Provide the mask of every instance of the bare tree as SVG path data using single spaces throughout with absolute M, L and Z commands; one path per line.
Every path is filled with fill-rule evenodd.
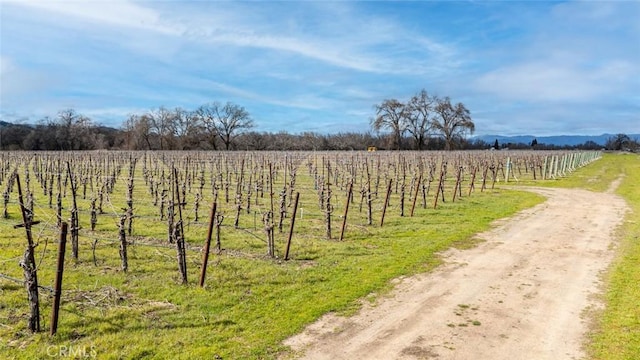
M 620 133 L 608 138 L 606 142 L 605 147 L 610 150 L 618 150 L 616 151 L 624 150 L 628 150 L 635 151 L 638 147 L 638 141 L 631 139 L 632 138 L 626 134 Z
M 266 133 L 260 133 L 253 131 L 243 133 L 243 134 L 237 138 L 238 143 L 240 148 L 250 150 L 265 150 L 268 148 L 269 144 Z
M 253 121 L 244 107 L 228 102 L 218 111 L 218 123 L 219 135 L 225 146 L 226 150 L 230 150 L 233 140 L 241 133 L 254 127 Z
M 217 146 L 216 141 L 219 135 L 218 124 L 217 120 L 219 115 L 219 111 L 220 105 L 218 102 L 212 102 L 201 106 L 196 110 L 194 115 L 197 120 L 200 124 L 202 130 L 207 138 L 209 143 L 213 150 L 217 150 Z
M 49 123 L 50 129 L 54 131 L 56 141 L 59 149 L 62 150 L 78 150 L 91 148 L 92 144 L 90 138 L 92 124 L 89 118 L 77 112 L 74 109 L 71 108 L 59 111 L 57 117 L 54 121 Z
M 124 129 L 126 136 L 126 148 L 130 150 L 153 150 L 152 141 L 152 120 L 150 114 L 137 115 L 131 114 L 124 124 Z
M 415 143 L 415 148 L 419 150 L 423 150 L 425 142 L 428 138 L 428 134 L 432 126 L 431 121 L 433 114 L 435 101 L 435 97 L 430 97 L 424 89 L 412 97 L 409 101 L 406 107 L 407 107 L 407 130 L 413 138 Z
M 174 131 L 173 127 L 175 114 L 174 112 L 163 107 L 153 110 L 148 114 L 150 121 L 152 131 L 158 136 L 159 140 L 160 150 L 166 150 L 171 148 L 171 144 Z
M 188 111 L 181 108 L 176 108 L 174 112 L 172 129 L 174 130 L 174 134 L 178 142 L 178 150 L 189 150 L 197 148 L 199 140 L 198 138 L 202 128 L 199 118 L 194 112 Z
M 399 150 L 400 148 L 402 136 L 406 128 L 406 121 L 407 111 L 405 105 L 396 99 L 388 99 L 383 101 L 381 105 L 375 105 L 376 113 L 376 117 L 371 120 L 371 125 L 374 131 L 379 131 L 382 129 L 387 129 L 391 131 L 393 138 L 393 143 L 392 147 Z
M 457 142 L 463 139 L 467 133 L 473 133 L 475 129 L 475 125 L 471 119 L 470 112 L 462 103 L 458 103 L 452 106 L 449 96 L 442 99 L 438 99 L 434 109 L 436 115 L 433 120 L 433 128 L 438 134 L 442 136 L 445 142 L 445 150 L 453 150 Z

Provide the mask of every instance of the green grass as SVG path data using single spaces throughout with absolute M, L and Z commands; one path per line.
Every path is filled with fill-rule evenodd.
M 618 255 L 611 268 L 606 278 L 607 291 L 605 297 L 606 307 L 600 318 L 590 346 L 592 358 L 596 359 L 619 360 L 627 360 L 638 359 L 640 352 L 640 280 L 640 190 L 640 156 L 628 154 L 608 154 L 604 159 L 610 172 L 614 174 L 624 174 L 624 179 L 616 193 L 624 198 L 631 209 L 619 231 L 620 243 L 618 249 Z

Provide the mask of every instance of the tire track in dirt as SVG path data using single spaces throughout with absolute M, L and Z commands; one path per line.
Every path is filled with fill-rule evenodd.
M 594 295 L 600 292 L 599 276 L 607 267 L 614 255 L 614 230 L 623 218 L 626 207 L 625 201 L 613 194 L 617 181 L 605 194 L 573 189 L 527 188 L 548 198 L 545 202 L 499 222 L 495 228 L 477 236 L 487 241 L 470 250 L 450 250 L 443 255 L 446 264 L 432 272 L 398 280 L 395 289 L 372 306 L 365 304 L 359 314 L 346 318 L 328 314 L 299 334 L 285 341 L 297 355 L 307 359 L 577 359 L 584 357 L 583 345 L 589 324 L 584 311 L 601 305 Z

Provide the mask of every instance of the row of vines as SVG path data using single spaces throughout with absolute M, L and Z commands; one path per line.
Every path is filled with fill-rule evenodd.
M 17 282 L 26 286 L 25 307 L 30 306 L 28 326 L 32 332 L 40 331 L 39 297 L 43 291 L 53 294 L 59 307 L 64 263 L 92 262 L 95 268 L 116 267 L 123 273 L 136 273 L 135 264 L 128 261 L 128 252 L 152 253 L 153 249 L 172 250 L 175 256 L 164 258 L 175 267 L 175 285 L 194 283 L 193 273 L 199 273 L 198 286 L 204 286 L 210 255 L 279 262 L 296 259 L 297 246 L 306 242 L 340 241 L 354 234 L 366 233 L 368 228 L 385 226 L 385 218 L 421 220 L 417 214 L 438 210 L 442 203 L 461 201 L 477 192 L 489 191 L 498 184 L 558 178 L 600 157 L 600 152 L 570 152 L 498 151 L 494 152 L 98 152 L 0 152 L 0 190 L 3 196 L 1 223 L 4 236 L 11 236 L 10 247 L 27 249 L 22 256 L 0 256 L 0 280 Z M 53 288 L 37 282 L 39 273 L 56 274 Z M 64 247 L 69 235 L 72 256 L 65 260 Z M 54 308 L 51 331 L 55 333 L 58 312 Z M 17 266 L 22 268 L 23 280 L 15 276 Z

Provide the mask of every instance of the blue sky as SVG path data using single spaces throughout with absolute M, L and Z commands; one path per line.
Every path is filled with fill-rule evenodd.
M 111 0 L 93 1 L 0 0 L 0 115 L 3 120 L 32 122 L 70 107 L 104 125 L 119 126 L 131 114 L 139 114 L 158 107 L 194 109 L 205 103 L 231 101 L 248 109 L 259 131 L 318 132 L 370 131 L 369 121 L 374 115 L 374 105 L 388 98 L 406 100 L 422 89 L 467 105 L 476 124 L 476 134 L 529 135 L 541 136 L 567 134 L 640 133 L 640 1 L 545 2 L 537 1 L 144 1 Z

